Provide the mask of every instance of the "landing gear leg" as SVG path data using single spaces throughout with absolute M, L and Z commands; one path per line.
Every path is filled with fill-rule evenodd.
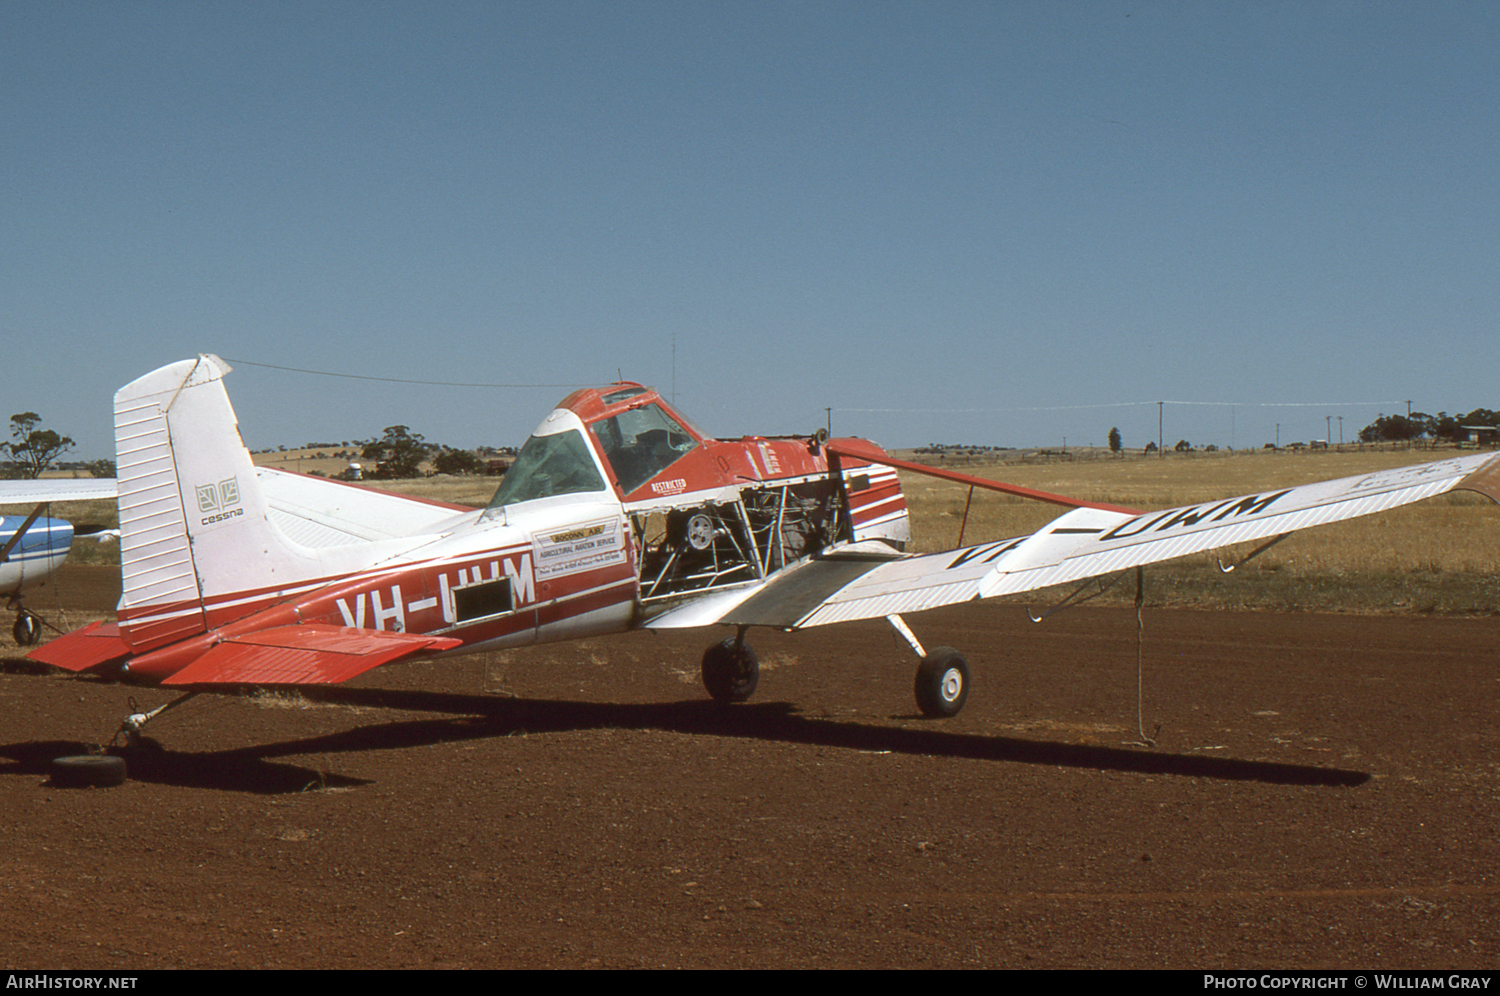
M 165 712 L 197 696 L 200 692 L 190 691 L 148 712 L 139 712 L 133 697 L 128 700 L 132 713 L 124 719 L 112 742 L 117 742 L 123 734 L 128 747 L 139 747 L 142 741 L 141 730 L 150 721 Z
M 752 649 L 744 641 L 745 627 L 739 627 L 736 636 L 709 647 L 704 653 L 702 661 L 702 680 L 709 694 L 719 703 L 736 703 L 748 700 L 758 685 L 758 660 Z
M 966 703 L 970 685 L 970 675 L 966 660 L 954 648 L 944 647 L 935 648 L 931 653 L 926 651 L 898 614 L 885 617 L 889 623 L 906 639 L 921 661 L 917 670 L 914 685 L 916 704 L 923 715 L 932 718 L 947 718 L 957 715 Z
M 125 757 L 118 754 L 100 753 L 57 758 L 52 762 L 51 773 L 52 784 L 61 787 L 102 787 L 120 785 L 127 779 L 127 765 Z M 196 696 L 198 692 L 189 692 L 149 712 L 138 712 L 133 696 L 129 701 L 132 714 L 126 717 L 106 751 L 115 748 L 121 736 L 125 737 L 127 749 L 142 747 L 141 728 L 152 719 L 164 712 Z

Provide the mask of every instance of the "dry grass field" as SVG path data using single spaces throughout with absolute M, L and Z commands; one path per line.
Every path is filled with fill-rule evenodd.
M 1147 569 L 1147 596 L 1151 604 L 1187 607 L 1325 611 L 1469 614 L 1500 614 L 1500 510 L 1479 496 L 1465 493 L 1441 497 L 1391 512 L 1296 534 L 1230 575 L 1219 573 L 1213 554 Z M 1145 457 L 1060 459 L 944 461 L 962 472 L 1042 490 L 1134 508 L 1159 509 L 1433 460 L 1454 454 L 1449 450 L 1367 450 L 1297 452 L 1245 451 Z M 901 477 L 911 511 L 916 551 L 942 550 L 957 544 L 968 488 L 905 471 Z M 1065 510 L 1052 506 L 976 490 L 962 538 L 969 544 L 1029 533 Z M 365 485 L 432 500 L 475 506 L 485 505 L 498 483 L 494 478 L 439 476 Z M 115 526 L 118 514 L 109 501 L 56 505 L 53 514 L 78 522 Z M 323 467 L 304 452 L 257 454 L 257 462 L 284 468 L 337 472 L 342 460 Z M 73 558 L 82 563 L 118 562 L 115 545 L 78 541 Z M 1104 601 L 1128 600 L 1132 593 L 1123 584 Z M 1044 605 L 1062 593 L 1041 593 L 1026 600 Z M 1249 550 L 1225 552 L 1226 561 Z

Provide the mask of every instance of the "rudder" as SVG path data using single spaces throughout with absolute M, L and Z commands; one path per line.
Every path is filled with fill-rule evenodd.
M 221 378 L 232 369 L 215 355 L 201 354 L 197 359 L 178 362 L 149 373 L 120 389 L 114 397 L 121 538 L 122 592 L 118 615 L 122 636 L 136 654 L 206 630 L 205 599 L 225 592 L 269 585 L 283 547 L 267 521 L 266 506 Z

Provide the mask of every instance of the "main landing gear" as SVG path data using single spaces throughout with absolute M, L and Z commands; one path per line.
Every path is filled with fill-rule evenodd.
M 722 704 L 740 703 L 748 700 L 758 685 L 758 660 L 754 652 L 744 641 L 744 627 L 740 627 L 736 636 L 709 647 L 702 657 L 702 679 L 705 687 L 714 700 Z
M 953 648 L 939 647 L 921 661 L 916 673 L 914 692 L 917 705 L 923 715 L 932 718 L 945 718 L 957 715 L 962 709 L 969 693 L 970 677 L 966 660 Z
M 917 706 L 922 715 L 931 718 L 949 718 L 957 715 L 966 703 L 970 686 L 970 673 L 966 659 L 953 648 L 939 647 L 928 653 L 897 614 L 886 618 L 910 644 L 920 660 L 915 676 L 914 693 Z M 702 658 L 702 677 L 705 688 L 716 702 L 727 704 L 747 701 L 755 691 L 758 681 L 758 659 L 744 639 L 746 627 L 739 627 L 736 636 L 708 647 Z
M 41 618 L 34 613 L 23 608 L 18 610 L 12 632 L 14 640 L 19 646 L 28 647 L 35 645 L 39 640 L 41 633 Z

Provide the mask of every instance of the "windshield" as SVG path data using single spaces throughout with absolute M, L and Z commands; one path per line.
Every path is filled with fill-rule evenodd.
M 664 470 L 694 448 L 698 443 L 654 402 L 625 411 L 615 417 L 595 422 L 591 427 L 616 475 L 622 494 L 629 494 Z
M 587 444 L 579 430 L 569 430 L 549 435 L 529 438 L 488 506 L 492 509 L 530 500 L 568 494 L 603 491 L 608 489 L 588 451 Z

